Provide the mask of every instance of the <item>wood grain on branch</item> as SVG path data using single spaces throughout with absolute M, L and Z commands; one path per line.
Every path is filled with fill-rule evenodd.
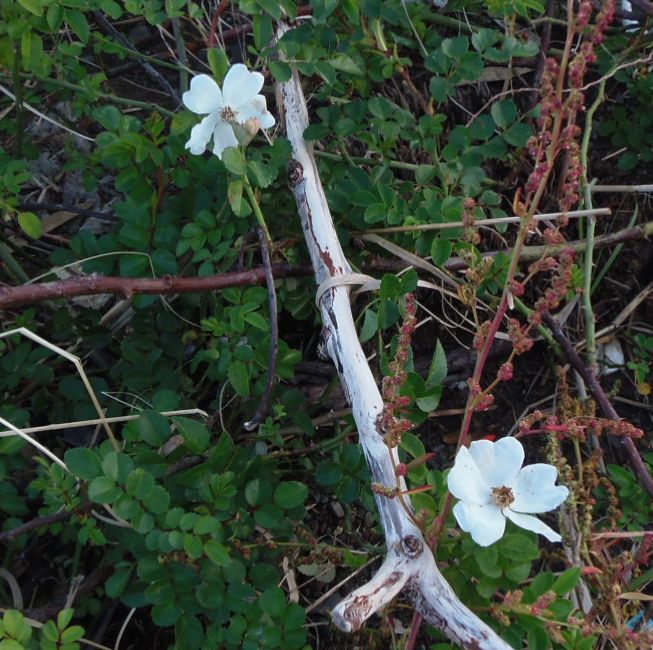
M 160 278 L 127 278 L 92 275 L 80 276 L 57 281 L 11 287 L 7 286 L 0 286 L 0 309 L 8 309 L 53 299 L 105 294 L 113 294 L 129 299 L 138 294 L 175 294 L 214 291 L 236 286 L 245 286 L 266 283 L 266 269 L 262 267 L 244 271 L 232 272 L 204 277 L 184 277 L 164 276 Z M 285 264 L 277 264 L 270 267 L 275 279 L 306 276 L 311 274 L 311 268 L 305 265 L 292 266 Z
M 337 605 L 332 614 L 334 623 L 343 631 L 353 631 L 360 627 L 369 616 L 392 600 L 400 591 L 406 593 L 425 620 L 441 629 L 451 640 L 465 648 L 494 649 L 508 650 L 509 646 L 488 626 L 462 604 L 437 568 L 434 558 L 420 530 L 398 500 L 374 494 L 386 539 L 387 555 L 382 567 L 368 583 L 355 591 Z M 397 450 L 388 448 L 376 422 L 383 409 L 382 397 L 359 341 L 350 306 L 349 287 L 335 284 L 320 294 L 319 305 L 323 322 L 323 343 L 338 372 L 343 389 L 351 405 L 361 444 L 374 482 L 386 486 L 394 486 L 396 482 L 391 455 L 398 464 Z M 312 150 L 302 136 L 308 125 L 308 113 L 298 74 L 295 70 L 289 81 L 278 86 L 279 113 L 285 117 L 286 134 L 292 146 L 293 158 L 289 164 L 289 176 L 318 286 L 330 279 L 347 276 L 352 271 L 340 245 L 319 176 Z M 288 29 L 283 23 L 279 29 L 279 37 Z

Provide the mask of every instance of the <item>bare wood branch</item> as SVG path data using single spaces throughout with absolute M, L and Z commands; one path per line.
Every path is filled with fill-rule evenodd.
M 372 580 L 337 605 L 333 612 L 333 619 L 336 625 L 345 631 L 352 631 L 360 627 L 366 619 L 405 589 L 424 618 L 440 628 L 455 642 L 466 648 L 507 650 L 509 646 L 497 634 L 461 603 L 437 568 L 434 558 L 419 529 L 397 499 L 390 499 L 376 494 L 375 498 L 386 537 L 387 557 L 379 571 Z M 349 297 L 349 287 L 334 284 L 320 295 L 319 305 L 323 321 L 323 347 L 335 364 L 345 393 L 351 405 L 361 444 L 374 482 L 387 486 L 394 486 L 396 481 L 390 454 L 398 461 L 397 450 L 387 448 L 376 421 L 383 409 L 382 397 L 358 339 L 352 315 Z M 293 148 L 293 158 L 289 165 L 290 184 L 295 197 L 318 286 L 330 279 L 347 276 L 352 271 L 340 245 L 323 190 L 312 150 L 302 136 L 308 125 L 308 113 L 298 74 L 294 71 L 291 80 L 278 86 L 279 113 L 285 117 L 286 134 Z M 279 36 L 288 28 L 281 23 Z
M 0 287 L 0 309 L 7 309 L 51 299 L 68 298 L 91 295 L 112 294 L 128 299 L 138 294 L 174 294 L 213 291 L 235 286 L 262 284 L 266 282 L 266 269 L 262 267 L 244 271 L 232 272 L 204 277 L 180 277 L 166 276 L 159 278 L 126 278 L 94 275 L 69 278 L 64 280 L 35 284 L 29 284 L 13 287 Z M 291 266 L 287 264 L 275 264 L 271 268 L 275 279 L 311 275 L 311 269 L 305 265 Z

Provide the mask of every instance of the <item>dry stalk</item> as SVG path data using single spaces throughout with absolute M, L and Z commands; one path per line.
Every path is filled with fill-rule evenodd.
M 359 342 L 352 315 L 346 278 L 352 271 L 340 245 L 327 203 L 312 150 L 302 136 L 308 125 L 308 113 L 298 74 L 295 70 L 289 81 L 278 86 L 279 113 L 284 116 L 286 134 L 293 148 L 293 158 L 289 164 L 289 176 L 318 285 L 331 281 L 318 299 L 323 322 L 323 347 L 335 364 L 344 390 L 350 403 L 373 482 L 393 487 L 396 482 L 392 461 L 398 462 L 396 449 L 388 450 L 376 422 L 383 409 L 382 397 Z M 422 534 L 398 500 L 374 494 L 386 539 L 387 555 L 383 565 L 372 579 L 338 604 L 332 614 L 334 623 L 345 632 L 355 631 L 370 616 L 403 591 L 426 621 L 442 630 L 451 640 L 465 648 L 508 650 L 509 646 L 489 627 L 461 603 L 438 569 L 433 556 Z M 280 36 L 289 28 L 282 23 L 278 31 Z M 343 278 L 342 286 L 332 282 L 334 278 Z

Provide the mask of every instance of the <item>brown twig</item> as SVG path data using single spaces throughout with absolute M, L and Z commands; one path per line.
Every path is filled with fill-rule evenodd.
M 217 27 L 219 18 L 222 13 L 228 4 L 229 0 L 222 0 L 216 10 L 213 16 L 211 21 L 210 28 L 207 40 L 207 47 L 211 48 L 215 46 L 216 36 Z
M 599 405 L 604 415 L 613 420 L 620 420 L 619 416 L 600 385 L 592 368 L 585 364 L 570 341 L 565 335 L 558 321 L 546 312 L 543 316 L 543 320 L 562 349 L 571 365 L 584 380 L 590 393 Z M 610 439 L 622 446 L 633 470 L 646 490 L 653 496 L 653 479 L 650 475 L 632 439 L 628 436 L 617 436 L 611 435 Z
M 258 228 L 258 234 L 268 293 L 270 320 L 270 341 L 267 383 L 260 404 L 251 420 L 244 424 L 244 428 L 249 431 L 254 430 L 264 419 L 268 412 L 274 385 L 278 348 L 279 333 L 278 326 L 278 309 L 276 291 L 274 285 L 274 278 L 272 270 L 267 234 L 263 228 Z
M 81 507 L 74 511 L 66 511 L 44 516 L 37 517 L 11 530 L 0 532 L 0 543 L 8 542 L 23 534 L 27 533 L 40 528 L 69 520 L 72 516 L 81 512 L 88 512 L 91 508 L 91 503 Z
M 29 284 L 13 287 L 0 287 L 0 310 L 7 309 L 51 299 L 76 297 L 89 295 L 114 294 L 129 299 L 137 294 L 171 294 L 214 291 L 230 287 L 260 284 L 266 281 L 266 269 L 261 267 L 248 270 L 204 277 L 182 277 L 166 276 L 159 278 L 126 278 L 94 275 L 70 278 L 64 280 L 35 284 Z M 278 264 L 271 267 L 274 278 L 303 277 L 313 274 L 311 268 L 306 265 L 291 266 L 287 264 Z

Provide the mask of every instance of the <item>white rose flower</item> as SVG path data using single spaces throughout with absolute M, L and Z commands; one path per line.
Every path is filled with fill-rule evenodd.
M 470 533 L 474 541 L 481 546 L 488 546 L 501 538 L 505 530 L 506 518 L 521 527 L 543 535 L 551 542 L 561 542 L 561 535 L 529 513 L 543 513 L 556 508 L 569 496 L 568 487 L 555 485 L 558 470 L 550 464 L 534 464 L 522 468 L 524 457 L 524 449 L 520 442 L 512 437 L 506 437 L 494 442 L 483 440 L 472 442 L 469 448 L 461 447 L 456 456 L 454 466 L 448 476 L 448 487 L 453 496 L 461 500 L 453 508 L 454 516 L 462 529 Z
M 234 129 L 242 132 L 241 125 L 246 125 L 246 130 L 255 133 L 260 128 L 271 128 L 275 123 L 275 119 L 267 110 L 265 97 L 259 93 L 265 80 L 262 74 L 249 71 L 244 64 L 236 64 L 231 66 L 225 77 L 222 90 L 210 76 L 203 73 L 192 78 L 189 91 L 185 92 L 182 99 L 185 106 L 194 113 L 207 116 L 191 130 L 190 138 L 185 146 L 192 154 L 201 155 L 206 149 L 211 139 L 213 139 L 213 153 L 221 159 L 225 148 L 238 146 L 239 142 Z

